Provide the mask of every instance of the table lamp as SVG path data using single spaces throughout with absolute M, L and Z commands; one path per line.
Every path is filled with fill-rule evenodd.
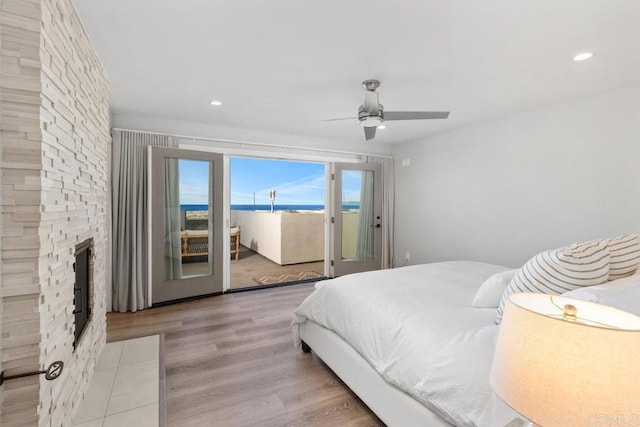
M 498 396 L 513 409 L 536 425 L 547 427 L 586 426 L 623 426 L 640 425 L 640 317 L 607 306 L 554 295 L 526 293 L 517 293 L 509 296 L 500 329 L 490 377 L 491 384 Z

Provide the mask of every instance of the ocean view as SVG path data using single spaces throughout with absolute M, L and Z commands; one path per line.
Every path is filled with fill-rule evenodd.
M 279 211 L 302 210 L 324 210 L 324 205 L 298 205 L 274 204 L 274 210 Z M 272 207 L 267 204 L 259 204 L 255 205 L 251 204 L 231 204 L 231 210 L 262 211 L 269 211 Z M 208 205 L 198 204 L 181 204 L 180 207 L 182 211 L 204 211 L 208 210 Z M 343 204 L 341 209 L 348 210 L 359 209 L 359 204 L 353 203 L 348 204 Z

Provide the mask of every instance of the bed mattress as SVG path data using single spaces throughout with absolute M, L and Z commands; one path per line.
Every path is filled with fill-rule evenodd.
M 468 261 L 452 261 L 355 274 L 322 282 L 316 291 L 305 300 L 295 312 L 292 326 L 295 344 L 300 346 L 299 325 L 309 319 L 334 332 L 344 340 L 372 366 L 384 380 L 404 391 L 454 425 L 465 426 L 496 425 L 496 413 L 503 413 L 499 419 L 511 419 L 513 414 L 501 407 L 496 408 L 495 398 L 488 383 L 489 374 L 498 328 L 495 324 L 495 309 L 478 309 L 470 306 L 478 287 L 491 275 L 509 269 L 501 266 Z

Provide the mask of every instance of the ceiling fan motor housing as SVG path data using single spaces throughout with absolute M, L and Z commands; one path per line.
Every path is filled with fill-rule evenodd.
M 363 127 L 377 127 L 383 123 L 383 106 L 380 104 L 377 112 L 364 111 L 364 106 L 360 106 L 358 114 L 358 123 Z

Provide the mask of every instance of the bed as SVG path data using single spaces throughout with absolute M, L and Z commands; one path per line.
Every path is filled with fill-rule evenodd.
M 489 385 L 488 378 L 499 326 L 495 325 L 496 308 L 482 309 L 470 306 L 476 291 L 488 277 L 509 269 L 501 266 L 468 261 L 452 261 L 355 274 L 317 283 L 315 292 L 307 298 L 295 312 L 292 325 L 295 344 L 306 351 L 313 350 L 388 426 L 501 426 L 518 416 L 496 398 Z

